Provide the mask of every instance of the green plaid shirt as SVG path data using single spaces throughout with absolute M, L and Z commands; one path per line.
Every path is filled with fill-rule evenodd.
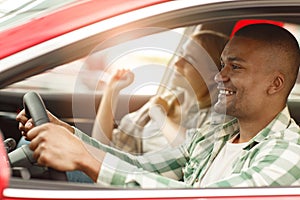
M 98 176 L 98 182 L 105 185 L 110 185 L 124 187 L 136 187 L 149 188 L 170 187 L 174 188 L 185 187 L 199 187 L 199 183 L 207 171 L 216 156 L 228 140 L 229 140 L 239 132 L 239 127 L 236 119 L 225 124 L 212 129 L 208 127 L 200 129 L 189 130 L 189 137 L 183 145 L 177 148 L 170 149 L 165 149 L 161 151 L 137 156 L 122 152 L 104 145 L 84 134 L 76 129 L 75 134 L 85 142 L 103 150 L 107 152 Z M 236 159 L 232 168 L 230 176 L 207 187 L 230 187 L 273 186 L 283 186 L 300 185 L 300 130 L 297 124 L 291 119 L 287 106 L 269 125 L 250 140 L 243 150 L 241 156 Z

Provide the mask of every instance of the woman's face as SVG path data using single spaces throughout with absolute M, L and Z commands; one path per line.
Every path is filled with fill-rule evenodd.
M 175 85 L 186 89 L 191 94 L 195 95 L 199 101 L 203 100 L 209 96 L 211 91 L 208 90 L 214 90 L 212 94 L 214 96 L 217 84 L 214 80 L 214 77 L 219 71 L 213 60 L 211 58 L 208 53 L 202 45 L 200 41 L 190 40 L 184 44 L 182 50 L 174 67 L 175 69 L 175 73 L 173 83 Z
M 173 84 L 184 88 L 188 90 L 193 90 L 192 92 L 196 94 L 197 96 L 201 96 L 205 95 L 208 91 L 206 84 L 199 72 L 193 67 L 193 65 L 188 62 L 185 58 L 181 57 L 180 57 L 175 64 L 175 74 L 173 80 Z

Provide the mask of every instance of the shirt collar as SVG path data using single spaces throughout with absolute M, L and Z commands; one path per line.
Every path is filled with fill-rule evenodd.
M 277 132 L 281 132 L 286 129 L 289 125 L 291 121 L 291 119 L 289 111 L 287 105 L 269 124 L 254 137 L 247 144 L 244 149 L 250 149 L 257 144 L 261 142 L 272 135 Z M 236 118 L 221 126 L 220 129 L 219 133 L 217 136 L 218 138 L 222 137 L 223 139 L 227 141 L 239 133 L 239 126 L 238 121 Z
M 288 128 L 289 124 L 290 126 L 291 119 L 289 111 L 287 105 L 269 124 L 254 137 L 251 139 L 246 147 L 246 149 L 249 148 L 249 149 L 256 145 L 256 144 L 261 142 L 267 138 L 271 137 L 272 136 L 276 133 L 282 132 L 283 131 Z

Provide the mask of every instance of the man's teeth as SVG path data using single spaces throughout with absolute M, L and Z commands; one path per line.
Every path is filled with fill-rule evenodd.
M 225 95 L 232 95 L 235 93 L 232 91 L 224 90 L 220 90 L 220 94 Z

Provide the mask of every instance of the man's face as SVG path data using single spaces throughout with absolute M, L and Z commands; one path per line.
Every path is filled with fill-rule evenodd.
M 215 79 L 218 84 L 219 93 L 217 102 L 214 107 L 217 112 L 223 113 L 240 118 L 246 118 L 248 119 L 257 117 L 259 115 L 263 114 L 264 110 L 264 105 L 267 103 L 265 98 L 267 94 L 266 91 L 270 83 L 270 79 L 268 77 L 270 73 L 269 67 L 269 58 L 267 50 L 261 42 L 247 38 L 241 37 L 234 37 L 226 46 L 221 56 L 221 61 L 222 69 L 215 77 Z

